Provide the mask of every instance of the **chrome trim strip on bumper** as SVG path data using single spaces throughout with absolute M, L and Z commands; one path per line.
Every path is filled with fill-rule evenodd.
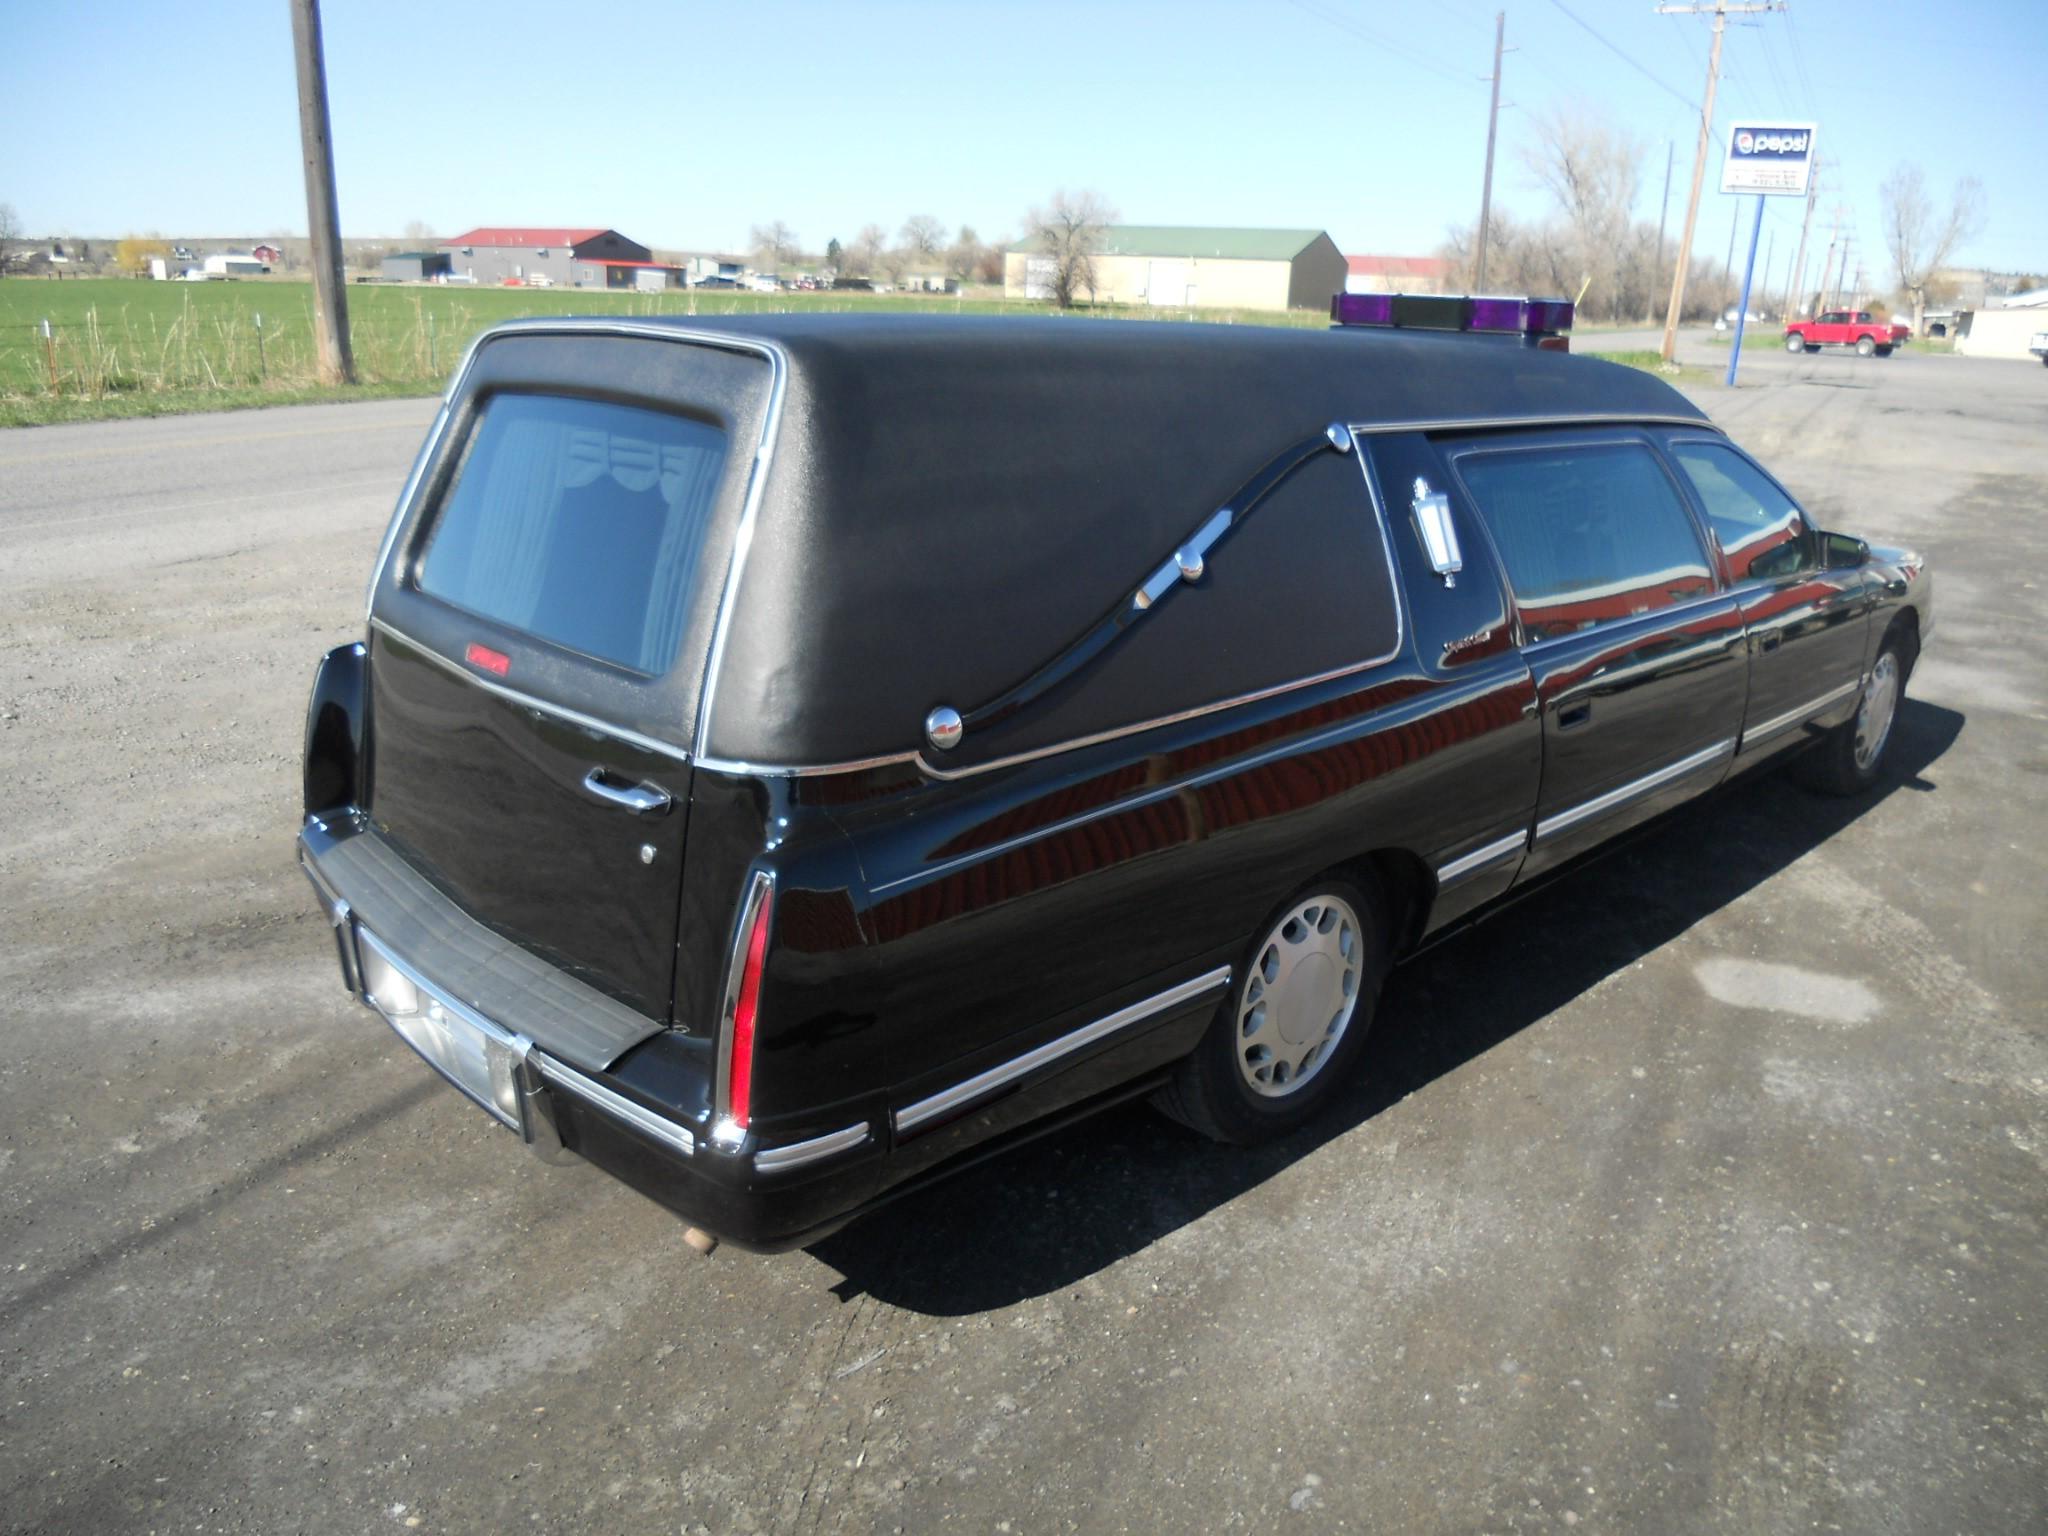
M 1732 754 L 1737 740 L 1730 738 L 1703 749 L 1640 778 L 1617 787 L 1593 799 L 1537 823 L 1535 839 L 1538 843 L 1589 819 L 1619 807 Z
M 1843 684 L 1819 697 L 1743 731 L 1739 750 L 1744 750 L 1801 722 L 1839 700 L 1854 693 L 1861 684 L 1861 679 L 1856 679 Z
M 368 627 L 416 650 L 431 663 L 486 692 L 513 704 L 555 717 L 580 728 L 685 763 L 692 761 L 690 751 L 531 695 L 485 678 L 447 657 L 381 618 L 371 617 Z
M 548 1084 L 571 1093 L 642 1134 L 686 1156 L 695 1154 L 695 1140 L 690 1130 L 630 1100 L 535 1048 L 529 1052 L 528 1061 Z
M 1230 983 L 1232 968 L 1225 965 L 1105 1016 L 997 1066 L 893 1112 L 894 1129 L 900 1134 L 955 1111 L 1037 1069 L 1130 1026 Z
M 756 1170 L 761 1173 L 780 1172 L 811 1164 L 856 1148 L 870 1139 L 871 1123 L 864 1121 L 837 1131 L 803 1141 L 757 1151 L 753 1159 Z
M 1441 888 L 1524 850 L 1529 842 L 1527 830 L 1519 830 L 1513 834 L 1474 850 L 1442 866 L 1437 872 L 1437 881 Z

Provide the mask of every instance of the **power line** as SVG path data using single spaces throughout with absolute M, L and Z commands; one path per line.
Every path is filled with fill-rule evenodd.
M 1555 8 L 1650 81 L 1695 111 L 1701 110 L 1698 102 L 1667 82 L 1636 60 L 1559 0 L 1550 0 Z
M 1308 0 L 1290 0 L 1294 5 L 1309 15 L 1403 60 L 1453 83 L 1467 86 L 1479 83 L 1476 79 L 1435 62 L 1395 39 L 1375 32 L 1342 15 L 1334 14 L 1310 4 Z

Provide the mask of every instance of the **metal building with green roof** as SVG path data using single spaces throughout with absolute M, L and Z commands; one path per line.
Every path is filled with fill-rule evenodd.
M 1185 226 L 1112 225 L 1105 228 L 1093 256 L 1094 284 L 1077 295 L 1087 302 L 1169 308 L 1324 309 L 1345 284 L 1346 261 L 1329 235 L 1322 230 Z M 1051 260 L 1035 242 L 1027 240 L 1010 247 L 1005 254 L 1005 294 L 1014 298 L 1051 298 Z

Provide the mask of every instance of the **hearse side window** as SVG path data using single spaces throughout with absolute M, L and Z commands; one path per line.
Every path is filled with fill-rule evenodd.
M 485 403 L 454 486 L 447 493 L 418 568 L 417 586 L 431 596 L 559 646 L 651 675 L 668 670 L 680 641 L 688 586 L 701 547 L 724 453 L 724 433 L 696 420 L 607 402 L 543 395 L 501 394 Z
M 1575 443 L 1537 448 L 1471 452 L 1457 458 L 1458 471 L 1488 527 L 1505 565 L 1529 641 L 1550 639 L 1708 594 L 1715 584 L 1696 529 L 1674 486 L 1648 447 L 1635 443 Z
M 1731 448 L 1716 444 L 1682 442 L 1671 445 L 1671 452 L 1703 503 L 1735 582 L 1779 578 L 1813 569 L 1817 563 L 1815 542 L 1808 524 L 1797 506 L 1756 467 Z

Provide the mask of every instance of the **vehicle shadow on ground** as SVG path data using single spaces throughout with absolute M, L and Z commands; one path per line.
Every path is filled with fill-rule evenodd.
M 1681 810 L 1549 889 L 1569 900 L 1535 899 L 1436 946 L 1393 972 L 1357 1083 L 1314 1126 L 1271 1146 L 1249 1150 L 1211 1145 L 1139 1103 L 1125 1105 L 1047 1136 L 879 1210 L 809 1249 L 813 1256 L 845 1277 L 833 1290 L 845 1300 L 864 1294 L 913 1312 L 953 1317 L 1005 1306 L 1074 1284 L 1210 1212 L 1537 1021 L 1777 874 L 1894 793 L 1938 791 L 1925 774 L 1953 745 L 1965 721 L 1960 713 L 1909 698 L 1897 718 L 1887 780 L 1865 797 L 1838 800 L 1809 793 L 1782 773 L 1764 773 Z

